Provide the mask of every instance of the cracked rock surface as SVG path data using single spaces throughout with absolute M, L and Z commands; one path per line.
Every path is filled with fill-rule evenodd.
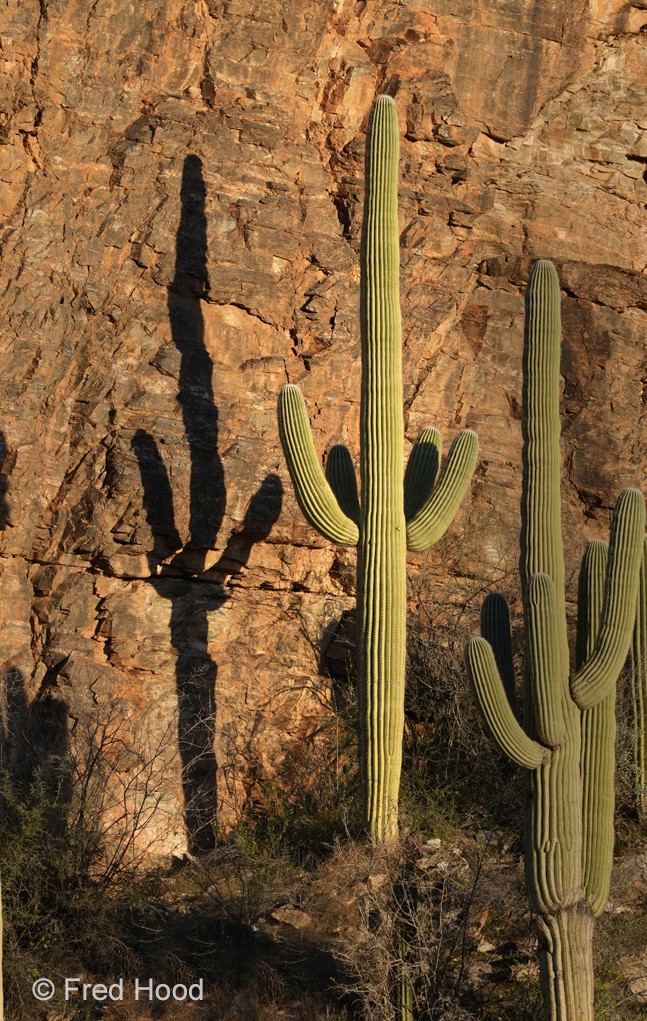
M 493 8 L 482 0 L 361 0 L 109 0 L 24 0 L 0 11 L 1 414 L 0 655 L 11 698 L 5 727 L 14 741 L 33 700 L 61 699 L 74 720 L 118 700 L 129 716 L 154 706 L 148 740 L 177 714 L 181 756 L 169 754 L 168 822 L 159 839 L 167 850 L 183 847 L 181 792 L 206 803 L 215 796 L 222 824 L 231 823 L 257 785 L 317 731 L 322 685 L 310 642 L 354 604 L 354 553 L 330 547 L 300 517 L 280 452 L 275 411 L 277 391 L 286 380 L 301 384 L 321 454 L 341 440 L 357 452 L 359 386 L 358 255 L 366 120 L 375 93 L 388 90 L 397 99 L 402 135 L 400 215 L 407 445 L 430 423 L 442 429 L 446 447 L 458 428 L 473 427 L 481 438 L 480 466 L 450 541 L 468 539 L 458 560 L 437 549 L 410 562 L 414 579 L 424 571 L 436 594 L 460 605 L 462 577 L 493 582 L 516 537 L 521 466 L 520 393 L 523 290 L 533 258 L 555 260 L 563 287 L 564 526 L 575 563 L 585 537 L 602 537 L 621 486 L 643 483 L 646 460 L 647 193 L 646 12 L 643 2 L 507 0 Z

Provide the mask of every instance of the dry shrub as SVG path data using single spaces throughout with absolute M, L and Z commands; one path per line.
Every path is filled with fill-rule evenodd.
M 337 939 L 336 948 L 351 977 L 346 989 L 363 1021 L 394 1021 L 398 1017 L 397 986 L 403 979 L 411 988 L 414 1018 L 424 1021 L 442 1017 L 454 1021 L 473 1016 L 460 1004 L 470 949 L 470 923 L 481 866 L 480 860 L 469 863 L 458 848 L 415 847 L 411 844 L 401 844 L 387 849 L 358 849 L 357 845 L 339 849 L 328 865 L 339 887 L 355 891 L 354 922 L 343 929 Z

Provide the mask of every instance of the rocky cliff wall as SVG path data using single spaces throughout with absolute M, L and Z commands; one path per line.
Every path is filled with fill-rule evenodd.
M 604 535 L 614 498 L 624 484 L 643 484 L 647 454 L 645 403 L 647 134 L 645 72 L 647 16 L 646 0 L 505 1 L 494 6 L 481 0 L 139 0 L 24 0 L 0 12 L 1 82 L 0 206 L 2 217 L 0 392 L 3 470 L 0 609 L 9 755 L 36 706 L 68 706 L 73 741 L 105 739 L 107 721 L 124 716 L 132 723 L 129 775 L 159 755 L 170 779 L 155 826 L 166 847 L 182 847 L 181 762 L 197 841 L 215 796 L 223 823 L 232 820 L 250 794 L 319 726 L 321 686 L 311 642 L 353 602 L 353 552 L 336 550 L 312 533 L 298 512 L 278 445 L 275 396 L 284 381 L 299 382 L 308 402 L 320 451 L 343 439 L 356 449 L 359 387 L 358 258 L 364 133 L 369 105 L 380 90 L 395 95 L 402 124 L 401 225 L 405 400 L 408 445 L 428 423 L 442 428 L 446 443 L 464 425 L 479 431 L 482 455 L 470 496 L 445 546 L 411 559 L 412 583 L 461 606 L 467 593 L 514 568 L 520 474 L 520 367 L 524 281 L 534 257 L 554 258 L 563 282 L 564 466 L 565 528 L 574 557 L 585 535 Z M 46 735 L 51 747 L 67 739 L 59 716 Z

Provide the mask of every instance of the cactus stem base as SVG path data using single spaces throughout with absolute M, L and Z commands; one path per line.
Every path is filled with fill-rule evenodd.
M 539 959 L 545 1021 L 594 1021 L 593 1001 L 594 983 L 592 947 L 594 922 L 593 914 L 586 903 L 582 902 L 550 916 L 538 916 L 537 921 L 540 942 Z

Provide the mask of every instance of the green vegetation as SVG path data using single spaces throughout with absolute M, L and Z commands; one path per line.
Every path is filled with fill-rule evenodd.
M 520 722 L 514 682 L 507 606 L 501 597 L 488 597 L 482 615 L 482 638 L 473 639 L 467 647 L 467 663 L 480 708 L 497 743 L 511 760 L 529 771 L 529 804 L 526 833 L 526 877 L 531 903 L 537 913 L 541 978 L 546 1020 L 582 1021 L 593 1018 L 593 920 L 602 913 L 608 897 L 613 847 L 615 688 L 630 642 L 634 620 L 645 519 L 644 499 L 638 490 L 624 490 L 613 515 L 608 563 L 604 544 L 593 544 L 584 558 L 580 588 L 577 668 L 569 683 L 569 656 L 565 607 L 560 490 L 560 419 L 559 415 L 560 295 L 557 273 L 551 262 L 536 262 L 528 285 L 524 361 L 524 460 L 521 569 L 528 652 L 524 726 Z
M 397 202 L 398 128 L 394 102 L 384 95 L 375 102 L 369 121 L 361 266 L 362 376 L 360 430 L 360 494 L 350 451 L 335 445 L 322 472 L 300 390 L 287 385 L 278 399 L 281 440 L 299 504 L 309 522 L 331 541 L 358 547 L 357 670 L 315 737 L 285 751 L 280 773 L 267 782 L 260 763 L 240 825 L 203 854 L 160 859 L 157 823 L 166 803 L 177 804 L 178 720 L 150 705 L 138 723 L 149 742 L 134 739 L 130 700 L 103 705 L 97 692 L 87 717 L 63 722 L 59 752 L 28 746 L 36 727 L 18 736 L 2 723 L 13 755 L 24 737 L 25 755 L 18 768 L 0 768 L 0 837 L 7 1013 L 12 1021 L 396 1021 L 535 1021 L 542 1001 L 548 1021 L 592 1021 L 594 986 L 598 1021 L 639 1021 L 641 954 L 647 939 L 643 837 L 634 809 L 608 912 L 614 839 L 615 686 L 634 630 L 632 673 L 633 739 L 621 728 L 645 813 L 645 702 L 647 552 L 644 500 L 636 489 L 622 493 L 613 516 L 610 545 L 594 541 L 586 550 L 580 575 L 575 670 L 570 678 L 560 494 L 559 410 L 560 296 L 555 267 L 542 260 L 530 275 L 526 318 L 521 586 L 526 628 L 525 650 L 512 633 L 508 603 L 499 595 L 488 596 L 481 611 L 481 634 L 466 649 L 469 670 L 486 723 L 510 761 L 526 768 L 529 784 L 524 873 L 516 824 L 524 798 L 518 771 L 502 759 L 482 727 L 463 677 L 465 630 L 483 579 L 464 593 L 461 624 L 424 591 L 407 633 L 406 550 L 422 550 L 439 540 L 453 519 L 473 472 L 478 444 L 472 431 L 459 433 L 439 474 L 441 443 L 436 429 L 422 432 L 404 469 Z M 130 988 L 138 977 L 169 985 L 204 983 L 201 1001 L 136 1003 Z M 64 976 L 104 985 L 125 980 L 124 1001 L 61 998 Z M 353 838 L 348 820 L 359 792 L 370 840 Z M 45 976 L 56 982 L 56 999 L 40 1002 L 32 993 L 33 982 Z M 541 952 L 523 903 L 524 879 L 536 919 Z M 520 701 L 515 679 L 521 659 L 527 681 Z M 478 563 L 478 551 L 462 542 L 462 556 Z M 452 560 L 446 539 L 439 549 L 446 568 Z M 600 966 L 593 975 L 593 946 Z
M 633 734 L 633 762 L 634 784 L 636 804 L 639 816 L 643 822 L 647 821 L 647 537 L 644 543 L 643 557 L 641 564 L 639 589 L 636 618 L 630 656 L 630 683 L 631 711 Z
M 372 838 L 380 842 L 396 837 L 404 720 L 406 633 L 406 550 L 424 550 L 440 538 L 454 517 L 473 472 L 477 454 L 477 436 L 466 429 L 455 439 L 436 485 L 440 456 L 440 436 L 435 429 L 424 430 L 414 447 L 404 476 L 404 433 L 402 387 L 402 350 L 399 295 L 399 237 L 397 207 L 399 140 L 396 106 L 389 96 L 379 96 L 371 110 L 366 147 L 366 183 L 360 269 L 360 307 L 362 350 L 360 429 L 360 500 L 351 455 L 342 445 L 332 449 L 325 477 L 314 447 L 303 397 L 295 385 L 284 386 L 279 399 L 279 421 L 282 444 L 297 498 L 306 519 L 331 542 L 359 546 L 357 567 L 360 764 L 363 822 Z
M 523 796 L 507 762 L 497 756 L 469 708 L 461 667 L 463 630 L 436 625 L 430 646 L 423 642 L 427 622 L 410 620 L 404 757 L 407 775 L 402 798 L 403 838 L 380 847 L 351 839 L 345 825 L 358 782 L 353 704 L 342 701 L 315 745 L 289 755 L 280 774 L 220 847 L 196 860 L 147 862 L 115 855 L 114 832 L 107 817 L 88 810 L 96 803 L 96 788 L 68 760 L 52 763 L 20 781 L 4 773 L 0 809 L 0 864 L 5 870 L 7 1014 L 14 1021 L 43 1021 L 50 1017 L 84 1021 L 97 1017 L 97 1006 L 74 1000 L 39 1004 L 31 994 L 31 983 L 40 976 L 83 975 L 86 982 L 107 982 L 123 975 L 126 989 L 141 974 L 162 982 L 204 982 L 205 1001 L 194 1005 L 111 1003 L 100 1006 L 105 1021 L 197 1021 L 232 1021 L 237 1015 L 257 1021 L 395 1021 L 399 979 L 416 1021 L 536 1021 L 540 994 L 534 942 L 523 901 L 523 873 L 515 827 Z M 638 1021 L 640 1010 L 630 998 L 618 956 L 635 954 L 646 936 L 641 888 L 635 885 L 636 851 L 619 862 L 614 897 L 624 913 L 604 915 L 596 929 L 596 995 L 606 1021 Z M 159 769 L 153 794 L 165 788 L 169 778 Z M 113 763 L 115 747 L 108 742 L 105 753 Z

